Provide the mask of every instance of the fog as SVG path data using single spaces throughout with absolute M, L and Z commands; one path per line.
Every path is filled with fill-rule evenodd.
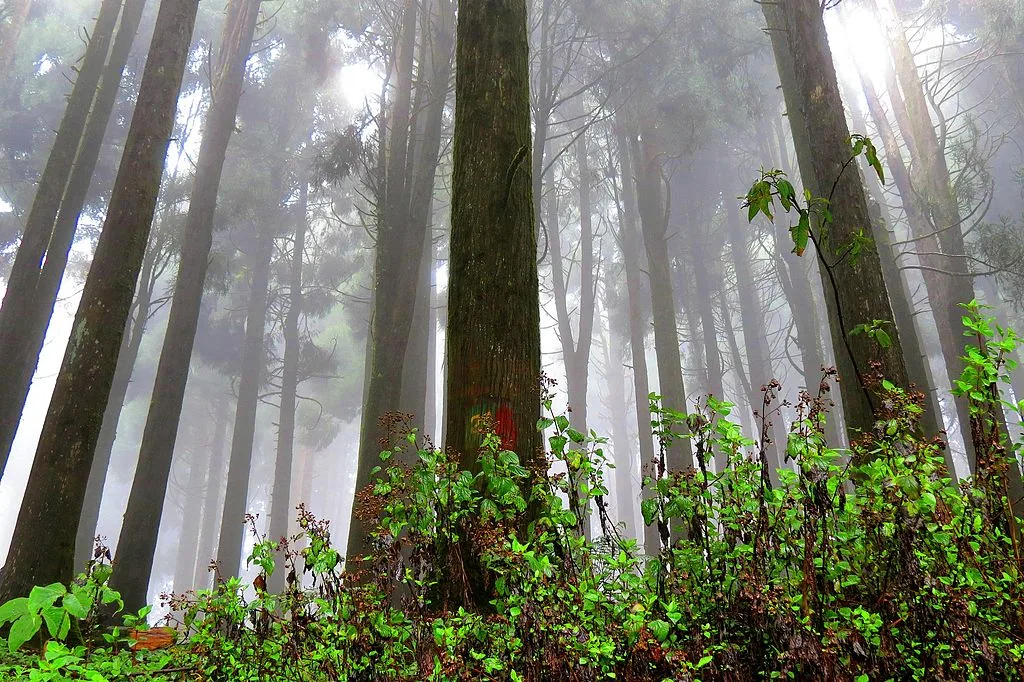
M 978 298 L 999 324 L 1021 328 L 1024 245 L 1021 217 L 1024 170 L 1024 11 L 1016 1 L 845 0 L 828 3 L 825 22 L 849 134 L 867 135 L 877 152 L 882 178 L 854 145 L 844 180 L 860 185 L 870 220 L 858 225 L 857 256 L 821 257 L 817 239 L 797 241 L 798 215 L 775 203 L 772 218 L 748 212 L 750 187 L 768 171 L 783 171 L 804 204 L 804 188 L 821 198 L 841 185 L 820 166 L 806 182 L 808 160 L 826 147 L 812 122 L 795 134 L 787 78 L 762 5 L 746 0 L 530 0 L 531 143 L 503 181 L 529 171 L 537 246 L 542 370 L 553 381 L 552 413 L 567 414 L 576 429 L 606 438 L 609 515 L 627 534 L 645 542 L 639 490 L 654 451 L 647 395 L 657 393 L 675 410 L 699 411 L 710 395 L 733 405 L 731 416 L 776 466 L 791 467 L 784 447 L 803 391 L 817 396 L 825 368 L 839 366 L 828 429 L 833 445 L 845 448 L 862 419 L 850 399 L 835 338 L 882 345 L 934 415 L 933 434 L 945 440 L 954 474 L 969 477 L 975 466 L 965 402 L 951 393 L 962 366 L 950 349 L 963 346 L 957 305 Z M 116 554 L 139 460 L 174 442 L 147 597 L 211 584 L 210 561 L 250 583 L 258 570 L 244 562 L 255 539 L 240 514 L 250 513 L 258 536 L 270 534 L 275 490 L 294 531 L 298 504 L 331 521 L 332 538 L 345 551 L 355 492 L 381 437 L 380 417 L 399 412 L 437 447 L 446 444 L 447 370 L 466 358 L 446 357 L 453 160 L 455 6 L 447 0 L 421 2 L 329 0 L 202 0 L 191 42 L 152 225 L 101 424 L 94 429 L 84 467 L 93 466 L 74 560 L 84 563 L 83 538 L 98 534 L 120 562 L 150 559 Z M 33 373 L 28 397 L 6 429 L 10 454 L 0 480 L 0 566 L 6 560 L 36 453 L 100 232 L 104 228 L 160 2 L 147 3 L 101 140 L 40 354 L 22 336 L 47 295 L 42 281 L 26 289 L 12 275 L 58 134 L 100 5 L 98 0 L 21 0 L 0 5 L 0 272 L 9 344 Z M 202 191 L 213 189 L 210 249 L 190 257 L 206 264 L 193 334 L 166 340 L 176 291 L 183 254 L 196 239 Z M 195 340 L 178 367 L 186 382 L 183 397 L 153 397 L 159 371 Z M 211 173 L 206 136 L 229 135 L 221 172 Z M 0 396 L 8 406 L 23 399 L 12 360 Z M 889 315 L 852 318 L 858 300 L 880 300 Z M 77 169 L 85 163 L 86 133 L 71 143 Z M 245 77 L 231 85 L 232 49 L 240 53 Z M 46 240 L 45 261 L 61 258 L 56 233 Z M 834 300 L 851 321 L 836 337 Z M 1014 404 L 1024 387 L 1015 376 L 1003 396 Z M 869 374 L 862 349 L 850 350 L 858 374 Z M 221 530 L 225 506 L 233 510 L 237 533 Z M 1003 418 L 1015 435 L 1021 418 L 1009 408 Z M 221 111 L 234 86 L 239 94 L 236 110 Z M 16 318 L 7 299 L 29 301 Z M 499 323 L 529 335 L 521 319 Z M 247 41 L 245 12 L 258 12 Z M 238 554 L 224 536 L 245 538 Z M 588 530 L 602 532 L 597 513 Z

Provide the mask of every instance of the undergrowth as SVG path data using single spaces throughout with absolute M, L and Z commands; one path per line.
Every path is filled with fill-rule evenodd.
M 819 394 L 800 396 L 786 449 L 787 463 L 770 477 L 766 443 L 749 440 L 730 416 L 731 406 L 708 397 L 688 416 L 661 409 L 653 395 L 654 427 L 663 454 L 673 438 L 688 437 L 699 465 L 690 471 L 666 472 L 660 457 L 641 508 L 646 522 L 657 526 L 665 543 L 651 556 L 614 526 L 605 509 L 603 438 L 578 432 L 546 402 L 550 471 L 531 472 L 491 434 L 483 436 L 477 472 L 461 471 L 453 458 L 409 435 L 384 452 L 374 487 L 360 493 L 357 510 L 374 528 L 371 554 L 350 568 L 332 545 L 329 525 L 300 507 L 299 534 L 287 540 L 261 539 L 250 558 L 261 574 L 248 592 L 236 577 L 218 581 L 215 589 L 178 595 L 171 600 L 179 644 L 152 652 L 132 650 L 131 643 L 145 637 L 138 614 L 119 632 L 96 630 L 92 618 L 99 603 L 118 599 L 104 586 L 110 571 L 101 554 L 70 591 L 55 585 L 0 607 L 0 622 L 10 622 L 0 677 L 31 680 L 373 681 L 540 680 L 1020 680 L 1024 679 L 1024 604 L 1020 526 L 1009 498 L 1013 448 L 992 424 L 1000 394 L 991 385 L 1004 379 L 1015 340 L 1011 332 L 998 331 L 975 306 L 966 321 L 976 339 L 959 389 L 971 402 L 979 475 L 954 485 L 945 467 L 943 440 L 919 431 L 920 399 L 878 378 L 872 387 L 881 405 L 874 428 L 843 451 L 830 446 L 824 436 L 831 373 L 825 374 Z M 283 594 L 268 594 L 265 581 L 275 570 L 287 573 Z M 583 532 L 589 510 L 596 514 L 601 539 L 589 543 Z

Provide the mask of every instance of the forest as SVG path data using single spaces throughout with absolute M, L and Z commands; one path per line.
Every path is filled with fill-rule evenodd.
M 1015 329 L 1024 329 L 1024 0 L 0 0 L 0 681 L 183 682 L 725 681 L 1024 681 L 1024 350 Z

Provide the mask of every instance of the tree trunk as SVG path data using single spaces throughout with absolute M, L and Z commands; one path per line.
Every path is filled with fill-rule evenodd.
M 222 399 L 215 402 L 214 425 L 214 437 L 206 480 L 202 505 L 202 523 L 197 550 L 192 586 L 197 589 L 210 587 L 209 566 L 216 552 L 215 541 L 218 536 L 223 497 L 222 492 L 225 487 L 225 445 L 228 420 L 228 400 Z
M 0 28 L 0 85 L 10 72 L 18 45 L 19 39 L 32 5 L 32 0 L 7 0 L 6 5 L 0 19 L 6 22 Z
M 951 383 L 955 385 L 963 370 L 962 304 L 970 302 L 975 294 L 964 246 L 962 219 L 952 189 L 944 152 L 931 118 L 923 86 L 903 27 L 891 0 L 877 0 L 876 7 L 886 31 L 896 71 L 888 73 L 890 98 L 897 123 L 912 152 L 914 162 L 909 174 L 907 198 L 915 203 L 924 231 L 916 235 L 922 265 L 935 271 L 922 271 L 927 283 L 930 278 L 929 294 Z M 970 469 L 974 471 L 975 451 L 971 436 L 970 415 L 966 397 L 955 398 L 959 424 Z M 1005 425 L 1001 409 L 995 417 Z
M 655 344 L 662 408 L 685 414 L 687 409 L 683 380 L 675 301 L 673 293 L 667 234 L 669 216 L 663 193 L 663 178 L 659 143 L 654 126 L 645 126 L 641 132 L 644 142 L 634 139 L 632 145 L 637 171 L 636 189 L 644 243 L 646 249 L 654 325 Z M 670 472 L 681 472 L 694 466 L 689 440 L 678 436 L 667 449 L 667 467 Z M 685 425 L 677 425 L 674 429 L 678 434 L 685 431 Z
M 645 342 L 649 317 L 646 312 L 649 308 L 647 293 L 644 289 L 637 223 L 637 207 L 632 159 L 632 146 L 624 126 L 620 124 L 616 126 L 616 138 L 622 181 L 622 202 L 616 202 L 619 213 L 619 240 L 622 250 L 627 289 L 630 343 L 640 461 L 640 474 L 655 477 L 655 455 L 651 430 L 651 417 L 649 401 L 650 391 Z M 643 540 L 645 552 L 650 555 L 658 555 L 660 548 L 660 541 L 656 527 L 645 525 Z M 641 493 L 645 499 L 651 495 L 650 487 L 645 487 Z
M 159 274 L 156 264 L 163 246 L 151 242 L 140 276 L 141 287 L 135 301 L 135 313 L 123 337 L 111 390 L 104 413 L 102 425 L 95 449 L 76 539 L 75 568 L 83 567 L 91 555 L 98 528 L 99 514 L 110 461 L 121 413 L 151 311 L 152 298 Z
M 28 593 L 32 585 L 71 580 L 76 534 L 93 453 L 116 366 L 117 356 L 131 304 L 154 212 L 183 72 L 199 0 L 162 0 L 150 49 L 122 159 L 102 231 L 39 442 L 8 559 L 0 581 L 0 602 Z
M 299 356 L 300 348 L 299 321 L 302 314 L 303 297 L 302 286 L 305 240 L 308 223 L 307 210 L 308 184 L 303 180 L 296 208 L 296 226 L 294 234 L 290 273 L 288 310 L 283 326 L 284 350 L 277 444 L 268 535 L 270 540 L 280 540 L 288 536 L 288 522 L 292 512 L 288 497 L 291 490 L 295 428 L 296 397 L 299 378 Z M 277 569 L 270 578 L 272 592 L 280 593 L 285 585 L 285 570 L 282 562 L 283 557 L 279 555 Z
M 110 45 L 121 8 L 121 0 L 103 0 L 80 68 L 35 195 L 10 273 L 0 312 L 0 356 L 5 359 L 0 365 L 0 476 L 5 468 L 24 407 L 38 353 L 34 357 L 31 352 L 42 343 L 42 337 L 36 339 L 38 325 L 25 323 L 34 319 L 33 312 L 46 304 L 36 294 L 46 253 L 53 234 L 55 220 L 71 175 L 108 54 Z
M 197 326 L 212 240 L 213 220 L 218 190 L 228 144 L 235 125 L 235 118 L 242 87 L 246 63 L 259 12 L 260 0 L 232 0 L 228 7 L 212 83 L 214 100 L 207 114 L 185 226 L 179 265 L 171 307 L 139 454 L 139 458 L 116 554 L 132 559 L 117 566 L 111 583 L 121 592 L 127 608 L 138 609 L 146 603 L 158 533 Z
M 359 453 L 356 471 L 356 493 L 371 483 L 371 470 L 378 465 L 382 444 L 381 417 L 401 409 L 403 370 L 415 313 L 416 293 L 427 230 L 425 224 L 412 224 L 410 208 L 412 178 L 408 177 L 410 114 L 413 92 L 412 78 L 416 31 L 416 2 L 406 0 L 396 58 L 397 81 L 394 101 L 390 111 L 389 137 L 380 148 L 384 170 L 383 188 L 377 196 L 379 216 L 377 227 L 374 269 L 374 285 L 369 335 L 367 340 L 366 383 L 361 423 Z M 354 513 L 349 532 L 348 551 L 349 563 L 367 551 L 369 530 Z
M 217 557 L 223 578 L 238 575 L 242 561 L 241 553 L 247 531 L 244 520 L 247 510 L 250 472 L 260 389 L 265 373 L 265 353 L 264 340 L 267 310 L 270 267 L 273 253 L 274 235 L 271 225 L 261 225 L 251 264 L 250 290 L 246 319 L 245 337 L 238 389 L 238 397 L 231 443 L 225 502 L 222 512 Z
M 526 0 L 497 0 L 487 3 L 463 0 L 459 4 L 456 49 L 456 98 L 446 366 L 447 374 L 446 446 L 458 455 L 463 469 L 478 470 L 477 457 L 480 440 L 473 419 L 490 413 L 505 447 L 518 453 L 522 464 L 539 476 L 547 469 L 541 436 L 536 427 L 539 414 L 539 380 L 541 368 L 537 244 L 533 210 L 530 155 L 531 146 L 527 17 Z M 472 559 L 476 552 L 467 538 L 462 544 L 462 559 L 470 561 L 468 585 L 451 587 L 462 600 L 484 607 L 488 598 Z
M 823 9 L 818 0 L 787 0 L 774 5 L 762 5 L 770 30 L 804 183 L 815 195 L 829 199 L 833 219 L 824 236 L 819 225 L 814 226 L 831 332 L 839 372 L 844 414 L 851 437 L 873 428 L 876 397 L 867 383 L 875 373 L 872 363 L 878 362 L 878 372 L 898 387 L 907 388 L 909 383 L 899 337 L 883 279 L 876 243 L 864 243 L 856 260 L 845 254 L 864 226 L 870 225 L 866 199 L 859 174 L 847 166 L 851 156 L 849 134 L 824 25 Z M 891 340 L 886 347 L 863 333 L 851 333 L 861 325 L 882 325 Z
M 603 340 L 608 394 L 607 407 L 611 415 L 611 422 L 614 468 L 613 484 L 616 514 L 627 538 L 638 538 L 636 521 L 637 495 L 633 485 L 633 476 L 636 469 L 634 452 L 630 443 L 627 419 L 628 400 L 623 365 L 625 358 L 625 350 L 620 330 L 629 324 L 613 324 L 613 316 L 628 317 L 629 312 L 618 309 L 612 293 L 616 290 L 611 267 L 604 267 L 605 305 L 608 320 L 608 335 Z
M 726 222 L 737 286 L 744 343 L 750 383 L 748 396 L 755 418 L 755 441 L 770 440 L 764 443 L 764 453 L 773 476 L 776 468 L 784 466 L 784 455 L 787 443 L 787 431 L 782 412 L 776 412 L 782 399 L 781 391 L 776 391 L 779 395 L 778 399 L 768 405 L 766 414 L 764 404 L 765 390 L 775 376 L 771 361 L 766 325 L 760 296 L 754 281 L 747 239 L 741 223 L 741 217 L 737 211 L 727 209 Z
M 182 503 L 182 521 L 177 544 L 172 586 L 174 591 L 182 593 L 194 587 L 193 581 L 201 526 L 201 516 L 190 508 L 192 501 L 199 498 L 202 494 L 204 470 L 208 465 L 209 459 L 204 459 L 205 449 L 200 447 L 193 451 L 189 460 L 189 474 L 185 486 Z

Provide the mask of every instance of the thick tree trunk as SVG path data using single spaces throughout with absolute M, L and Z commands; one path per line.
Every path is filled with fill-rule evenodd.
M 238 389 L 238 398 L 232 435 L 224 506 L 222 512 L 217 557 L 222 576 L 226 578 L 238 574 L 243 563 L 241 554 L 245 536 L 249 529 L 243 524 L 247 509 L 250 474 L 260 388 L 265 374 L 265 333 L 268 299 L 268 290 L 274 239 L 272 225 L 260 225 L 260 232 L 251 261 L 249 299 L 247 308 L 245 336 Z M 271 213 L 277 213 L 276 206 Z
M 146 602 L 160 522 L 191 358 L 212 242 L 213 219 L 221 175 L 241 93 L 246 63 L 259 12 L 260 0 L 232 0 L 228 7 L 212 83 L 214 100 L 207 114 L 186 221 L 176 283 L 139 455 L 139 460 L 117 549 L 118 557 L 132 557 L 115 568 L 112 584 L 121 592 L 127 608 L 138 609 Z
M 93 453 L 116 366 L 118 350 L 129 314 L 154 212 L 181 81 L 199 0 L 162 0 L 125 148 L 102 231 L 44 425 L 8 559 L 0 579 L 0 601 L 28 593 L 33 585 L 71 580 L 76 534 Z
M 616 201 L 619 212 L 619 241 L 622 250 L 627 289 L 630 344 L 635 401 L 635 410 L 638 434 L 641 475 L 654 476 L 655 454 L 651 429 L 651 417 L 649 401 L 649 377 L 646 356 L 646 338 L 648 321 L 649 299 L 644 287 L 637 221 L 637 206 L 632 158 L 632 146 L 624 125 L 616 125 L 616 139 L 622 182 L 622 201 Z M 643 541 L 645 552 L 650 555 L 657 555 L 661 546 L 657 530 L 653 525 L 644 527 Z M 643 490 L 643 497 L 650 496 L 650 486 Z
M 110 461 L 121 413 L 151 311 L 152 299 L 159 274 L 156 264 L 161 255 L 162 245 L 151 242 L 140 276 L 140 288 L 135 301 L 135 313 L 123 337 L 111 390 L 103 416 L 103 421 L 95 449 L 76 539 L 75 568 L 84 567 L 92 552 L 98 528 L 99 514 Z
M 291 489 L 295 430 L 296 397 L 299 378 L 299 354 L 300 348 L 299 321 L 302 314 L 303 296 L 302 288 L 305 240 L 308 223 L 307 210 L 308 184 L 303 180 L 296 208 L 296 222 L 290 271 L 288 311 L 283 326 L 284 349 L 277 446 L 268 534 L 270 540 L 279 540 L 288 536 L 288 522 L 292 512 L 289 497 Z M 277 569 L 270 578 L 272 592 L 280 593 L 285 585 L 285 573 L 282 562 L 283 557 L 279 555 Z
M 531 144 L 526 0 L 497 0 L 487 3 L 463 0 L 459 4 L 456 50 L 456 98 L 446 366 L 447 372 L 446 446 L 459 455 L 462 468 L 476 470 L 480 438 L 473 425 L 476 418 L 490 413 L 505 447 L 518 453 L 523 464 L 538 476 L 547 470 L 540 433 L 536 427 L 539 414 L 539 380 L 541 367 L 537 241 L 533 212 L 530 154 Z M 476 553 L 468 539 L 463 542 L 462 558 L 469 561 L 469 585 L 452 586 L 453 595 L 483 607 L 488 599 L 471 559 Z
M 829 199 L 833 221 L 827 226 L 827 235 L 822 235 L 821 226 L 815 226 L 818 252 L 838 370 L 846 424 L 851 437 L 873 428 L 876 397 L 866 383 L 874 372 L 871 364 L 877 362 L 880 373 L 898 387 L 908 388 L 909 383 L 898 332 L 885 287 L 875 242 L 864 244 L 856 260 L 845 254 L 861 229 L 870 224 L 865 193 L 859 174 L 847 167 L 851 155 L 849 134 L 824 25 L 823 9 L 818 0 L 787 0 L 774 5 L 762 5 L 768 24 L 777 61 L 804 184 L 816 195 Z M 852 334 L 856 326 L 882 324 L 892 341 L 885 347 L 864 333 Z
M 5 468 L 27 396 L 38 353 L 34 357 L 32 351 L 42 344 L 42 338 L 36 339 L 38 324 L 25 323 L 34 319 L 33 311 L 46 304 L 36 294 L 42 271 L 44 259 L 53 234 L 54 225 L 79 149 L 108 54 L 121 7 L 121 0 L 103 0 L 80 68 L 35 195 L 7 282 L 0 313 L 0 355 L 4 360 L 0 365 L 0 476 Z
M 17 380 L 22 402 L 26 399 L 42 348 L 77 230 L 78 221 L 86 201 L 94 171 L 100 155 L 107 125 L 115 105 L 123 74 L 145 6 L 145 0 L 130 0 L 126 4 L 114 39 L 109 61 L 103 73 L 95 101 L 84 130 L 81 143 L 59 210 L 37 283 L 31 309 L 23 323 L 25 361 Z M 112 396 L 115 402 L 124 398 L 120 396 L 121 384 L 130 378 L 131 367 L 127 367 L 129 377 L 116 376 Z M 102 448 L 106 447 L 106 433 L 101 431 L 98 455 L 94 460 L 94 469 L 99 459 L 104 467 L 109 454 L 103 455 Z M 147 296 L 151 297 L 152 288 L 146 273 L 151 269 L 144 263 L 142 283 Z

